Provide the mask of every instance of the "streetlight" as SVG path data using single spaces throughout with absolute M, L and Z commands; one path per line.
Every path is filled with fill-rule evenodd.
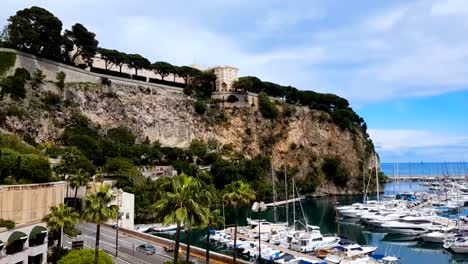
M 117 215 L 116 224 L 115 228 L 116 228 L 116 239 L 115 252 L 115 257 L 119 256 L 118 255 L 118 245 L 119 227 L 119 221 L 123 215 L 125 213 L 119 211 Z M 123 191 L 120 187 L 119 189 L 115 188 L 114 187 L 114 191 L 113 195 L 116 197 L 116 204 L 119 208 L 122 206 L 121 202 L 123 201 L 119 200 L 122 198 Z
M 257 212 L 259 213 L 258 224 L 258 260 L 260 260 L 261 256 L 261 222 L 260 224 L 261 216 L 261 212 L 266 211 L 267 208 L 264 202 L 255 202 L 252 207 L 251 209 L 253 212 Z

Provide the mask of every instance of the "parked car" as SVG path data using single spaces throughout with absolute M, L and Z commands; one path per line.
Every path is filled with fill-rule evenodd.
M 156 249 L 153 245 L 149 244 L 142 244 L 136 248 L 137 252 L 139 252 L 148 255 L 154 255 L 156 253 Z

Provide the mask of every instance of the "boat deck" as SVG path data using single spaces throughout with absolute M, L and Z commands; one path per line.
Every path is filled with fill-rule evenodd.
M 325 260 L 317 258 L 317 257 L 309 255 L 295 251 L 279 246 L 266 242 L 262 241 L 260 246 L 267 246 L 274 249 L 279 250 L 285 253 L 287 253 L 293 255 L 297 257 L 302 257 L 307 258 L 311 260 L 316 261 L 320 263 L 327 263 Z M 238 239 L 240 238 L 248 240 L 252 240 L 253 239 L 241 234 L 237 234 Z M 227 229 L 233 238 L 234 236 L 234 229 L 235 228 L 231 227 Z

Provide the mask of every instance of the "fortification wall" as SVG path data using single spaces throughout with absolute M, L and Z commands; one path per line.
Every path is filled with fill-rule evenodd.
M 239 92 L 233 91 L 231 92 L 216 92 L 212 93 L 212 99 L 220 99 L 224 101 L 225 108 L 226 107 L 258 107 L 258 96 L 257 94 L 248 92 L 249 93 L 243 92 Z M 238 101 L 231 103 L 226 101 L 227 99 L 230 95 L 236 96 L 238 99 Z
M 96 83 L 100 83 L 103 76 L 109 79 L 113 82 L 125 85 L 133 85 L 146 86 L 172 92 L 183 93 L 183 89 L 176 87 L 160 84 L 150 83 L 142 81 L 128 79 L 112 76 L 96 73 L 85 70 L 72 66 L 39 57 L 26 53 L 12 49 L 0 48 L 0 51 L 7 52 L 12 52 L 16 54 L 16 58 L 15 65 L 7 71 L 5 75 L 9 75 L 13 74 L 16 68 L 25 68 L 31 73 L 39 69 L 43 72 L 46 77 L 45 80 L 50 81 L 56 81 L 56 76 L 57 72 L 62 71 L 66 74 L 66 83 L 72 82 L 81 83 L 85 82 Z

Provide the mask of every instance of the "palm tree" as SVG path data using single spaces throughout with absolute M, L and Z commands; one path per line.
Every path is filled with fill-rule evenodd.
M 238 208 L 248 204 L 253 200 L 255 200 L 256 195 L 254 191 L 249 184 L 239 180 L 225 186 L 223 198 L 224 202 L 225 201 L 235 208 L 235 219 L 234 242 L 234 248 L 233 263 L 236 264 L 236 256 L 237 238 L 238 212 Z
M 107 185 L 102 185 L 99 190 L 90 194 L 85 197 L 86 206 L 83 212 L 82 216 L 83 220 L 93 223 L 97 224 L 96 231 L 95 254 L 95 264 L 98 264 L 99 260 L 99 250 L 100 228 L 101 224 L 105 223 L 110 219 L 115 219 L 118 215 L 118 207 L 115 205 L 108 205 L 113 201 L 114 197 L 110 189 L 111 187 Z
M 205 222 L 201 225 L 206 228 L 206 264 L 209 264 L 210 253 L 210 237 L 211 233 L 210 230 L 211 228 L 215 228 L 220 225 L 224 224 L 224 219 L 221 215 L 219 210 L 218 209 L 214 210 L 209 209 L 211 208 L 204 207 L 206 208 L 203 208 L 205 218 Z
M 90 177 L 89 173 L 84 170 L 81 167 L 77 172 L 76 174 L 69 178 L 69 183 L 70 187 L 74 188 L 75 191 L 74 196 L 74 208 L 76 211 L 77 207 L 77 192 L 79 187 L 87 185 L 90 179 Z
M 43 220 L 46 222 L 49 229 L 54 232 L 60 231 L 60 235 L 58 241 L 58 246 L 62 248 L 62 241 L 63 231 L 64 227 L 74 226 L 79 220 L 79 214 L 72 209 L 74 208 L 69 207 L 63 203 L 56 206 L 51 207 L 50 213 L 45 216 Z
M 157 194 L 160 198 L 154 207 L 160 220 L 166 224 L 171 224 L 176 223 L 177 227 L 176 232 L 174 255 L 174 263 L 178 263 L 178 259 L 180 239 L 180 228 L 182 224 L 186 224 L 190 226 L 191 223 L 204 221 L 200 217 L 203 217 L 202 210 L 198 200 L 201 189 L 201 183 L 195 178 L 182 173 L 182 174 L 172 178 L 170 181 L 164 181 L 161 185 L 161 191 Z

